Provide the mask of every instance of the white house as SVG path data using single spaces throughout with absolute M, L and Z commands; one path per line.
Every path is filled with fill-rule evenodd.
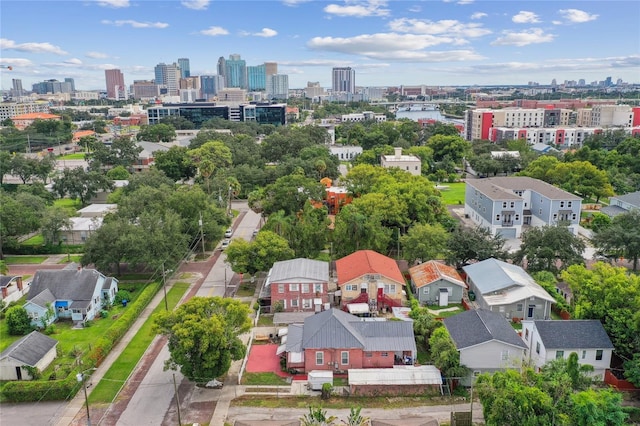
M 33 367 L 41 371 L 48 367 L 51 362 L 56 358 L 56 348 L 58 341 L 36 331 L 33 331 L 12 344 L 0 354 L 0 380 L 33 380 L 25 366 Z
M 421 160 L 417 156 L 411 155 L 402 155 L 402 147 L 394 147 L 395 152 L 394 155 L 381 155 L 381 166 L 385 168 L 398 168 L 407 172 L 413 175 L 421 175 Z
M 594 366 L 593 377 L 600 380 L 604 380 L 604 374 L 606 369 L 610 368 L 613 346 L 610 339 L 599 320 L 535 320 L 522 322 L 522 338 L 528 348 L 527 360 L 534 366 L 539 369 L 550 361 L 562 358 L 568 358 L 572 352 L 578 353 L 578 363 Z
M 482 310 L 470 310 L 444 319 L 443 322 L 460 354 L 460 364 L 469 368 L 474 376 L 487 372 L 492 372 L 507 369 L 521 369 L 525 351 L 527 347 L 506 319 L 498 313 Z M 470 384 L 470 377 L 463 381 L 468 385 Z

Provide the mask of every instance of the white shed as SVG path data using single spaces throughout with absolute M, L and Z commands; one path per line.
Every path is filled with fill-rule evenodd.
M 41 372 L 56 358 L 56 348 L 58 341 L 36 331 L 34 331 L 26 336 L 18 340 L 12 344 L 0 354 L 0 380 L 30 380 L 32 379 L 24 366 L 35 367 Z

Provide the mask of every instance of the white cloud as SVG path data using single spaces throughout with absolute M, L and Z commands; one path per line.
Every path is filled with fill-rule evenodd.
M 195 10 L 205 10 L 209 7 L 210 0 L 183 0 L 181 3 L 184 7 Z
M 34 65 L 30 60 L 22 58 L 8 58 L 4 57 L 3 56 L 2 61 L 4 65 L 8 65 L 17 68 L 23 68 L 30 67 Z
M 240 35 L 247 36 L 254 36 L 268 38 L 276 36 L 278 34 L 275 30 L 268 28 L 263 28 L 260 32 L 252 33 L 244 31 L 240 33 L 242 34 Z
M 536 13 L 528 11 L 520 11 L 520 12 L 512 17 L 512 21 L 515 23 L 525 24 L 526 23 L 539 23 L 540 21 L 539 17 Z
M 457 1 L 458 6 L 459 5 L 464 5 L 471 4 L 475 1 L 473 0 L 461 0 Z
M 306 3 L 312 1 L 310 0 L 283 0 L 282 2 L 285 6 L 294 7 L 300 4 Z
M 63 62 L 70 65 L 82 65 L 83 63 L 80 59 L 76 58 L 72 58 L 64 61 Z
M 387 2 L 382 0 L 373 0 L 359 1 L 353 0 L 347 2 L 345 6 L 334 4 L 329 4 L 322 10 L 326 13 L 343 17 L 359 17 L 382 16 L 388 16 L 391 10 L 384 8 L 387 6 Z
M 413 13 L 417 13 L 422 11 L 422 8 L 418 5 L 414 5 L 408 9 L 408 11 Z
M 399 32 L 415 34 L 448 35 L 462 37 L 468 37 L 472 38 L 484 36 L 492 33 L 492 31 L 483 27 L 481 23 L 463 23 L 456 20 L 447 20 L 433 21 L 417 19 L 401 18 L 392 21 L 388 24 L 391 30 Z
M 97 0 L 97 4 L 104 7 L 119 8 L 126 8 L 130 6 L 130 4 L 129 0 Z
M 532 44 L 551 42 L 556 37 L 552 34 L 545 34 L 543 30 L 538 28 L 532 28 L 532 29 L 519 32 L 507 31 L 503 31 L 503 35 L 491 43 L 491 45 L 507 45 L 524 46 Z
M 17 43 L 13 40 L 2 38 L 0 40 L 0 49 L 5 50 L 15 50 L 24 52 L 37 53 L 50 53 L 60 55 L 64 55 L 69 54 L 63 50 L 59 47 L 47 42 L 39 43 L 34 42 L 22 43 Z
M 94 51 L 90 51 L 86 53 L 85 56 L 96 59 L 103 59 L 108 57 L 108 55 L 104 53 Z
M 576 9 L 564 9 L 559 11 L 559 13 L 563 18 L 571 23 L 582 23 L 592 21 L 598 18 L 598 14 L 590 14 L 584 11 Z
M 342 61 L 326 59 L 309 59 L 311 60 L 291 61 L 278 61 L 279 67 L 280 65 L 287 66 L 296 66 L 319 67 L 341 67 L 352 66 L 355 64 L 351 61 Z
M 106 20 L 102 20 L 101 23 L 107 25 L 112 25 L 120 27 L 128 25 L 134 28 L 154 28 L 163 29 L 169 27 L 169 23 L 157 22 L 143 22 L 132 20 L 118 20 L 114 21 Z
M 203 35 L 214 36 L 224 35 L 228 35 L 229 33 L 227 30 L 221 27 L 217 26 L 212 26 L 205 30 L 201 30 L 199 33 Z
M 310 40 L 307 45 L 310 49 L 363 56 L 370 59 L 385 60 L 431 62 L 438 61 L 481 59 L 482 57 L 471 50 L 460 50 L 440 52 L 428 52 L 423 49 L 441 44 L 458 42 L 455 38 L 439 37 L 431 35 L 421 35 L 389 33 L 369 34 L 349 38 L 317 37 Z
M 470 18 L 475 20 L 483 18 L 488 16 L 488 14 L 483 12 L 475 12 L 477 13 L 473 13 Z

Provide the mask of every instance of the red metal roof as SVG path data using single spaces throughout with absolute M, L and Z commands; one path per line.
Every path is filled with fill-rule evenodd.
M 416 287 L 419 288 L 432 283 L 440 279 L 444 279 L 460 285 L 466 287 L 464 281 L 455 268 L 434 260 L 429 261 L 408 269 L 412 280 Z
M 404 278 L 395 260 L 371 250 L 361 250 L 336 261 L 336 267 L 338 282 L 338 286 L 367 274 L 379 274 L 384 276 L 403 285 L 405 284 Z

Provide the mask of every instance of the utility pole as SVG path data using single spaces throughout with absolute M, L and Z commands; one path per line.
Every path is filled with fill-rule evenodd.
M 178 389 L 175 376 L 175 373 L 173 373 L 173 378 L 175 394 L 176 399 L 177 411 L 178 421 L 178 425 L 182 425 L 181 419 L 181 415 L 179 397 Z
M 202 248 L 203 256 L 205 255 L 205 245 L 203 229 L 203 225 L 202 212 L 200 212 L 199 220 L 199 224 L 201 237 Z
M 228 190 L 228 200 L 227 211 L 227 215 L 230 216 L 231 214 L 231 209 L 232 193 L 232 189 L 231 185 L 229 185 Z
M 164 294 L 164 298 L 165 308 L 167 312 L 168 310 L 168 305 L 166 287 L 166 278 L 165 265 L 163 261 L 162 266 L 162 281 Z

